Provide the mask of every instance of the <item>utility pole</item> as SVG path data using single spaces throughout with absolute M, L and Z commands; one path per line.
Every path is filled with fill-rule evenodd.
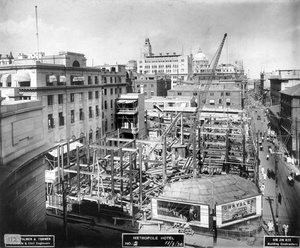
M 255 182 L 258 187 L 259 183 L 259 167 L 260 163 L 259 156 L 259 134 L 257 131 L 257 141 L 256 148 L 257 146 L 256 155 L 256 173 L 254 174 L 255 176 Z
M 279 220 L 278 213 L 279 206 L 278 199 L 279 190 L 278 183 L 278 169 L 279 155 L 281 155 L 281 153 L 279 151 L 278 145 L 275 145 L 275 152 L 272 154 L 274 154 L 275 162 L 275 210 L 276 220 L 275 227 L 275 231 L 277 234 L 279 230 L 278 228 L 278 224 Z

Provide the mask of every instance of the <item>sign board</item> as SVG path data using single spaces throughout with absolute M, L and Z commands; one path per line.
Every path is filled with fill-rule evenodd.
M 217 227 L 222 227 L 230 225 L 244 221 L 250 219 L 258 217 L 262 215 L 262 195 L 258 195 L 253 197 L 242 199 L 224 204 L 216 205 L 216 213 Z
M 188 222 L 193 225 L 202 227 L 209 228 L 209 206 L 207 205 L 196 203 L 180 201 L 175 201 L 170 199 L 162 198 L 152 198 L 151 202 L 152 206 L 152 218 L 162 220 L 174 222 Z
M 296 236 L 264 236 L 264 247 L 299 247 L 299 240 L 300 238 Z
M 184 234 L 171 233 L 165 234 L 141 234 L 127 233 L 123 233 L 122 236 L 122 247 L 184 247 Z
M 4 237 L 4 241 L 5 247 L 45 247 L 55 247 L 55 239 L 54 235 L 30 235 L 10 234 L 5 234 Z

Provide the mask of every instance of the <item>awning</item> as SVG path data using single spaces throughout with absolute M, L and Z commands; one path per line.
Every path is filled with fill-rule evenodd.
M 57 77 L 54 75 L 50 75 L 49 77 L 49 81 L 47 82 L 57 82 Z
M 226 99 L 226 102 L 230 102 L 230 99 Z
M 209 103 L 214 103 L 216 101 L 213 100 L 209 100 Z
M 118 99 L 117 104 L 121 104 L 126 102 L 126 100 L 119 100 Z
M 2 74 L 1 77 L 1 82 L 4 83 L 11 82 L 11 74 Z
M 66 82 L 66 76 L 62 76 L 62 74 L 59 79 L 60 82 Z
M 79 142 L 75 142 L 77 141 L 70 143 L 69 146 L 69 151 L 75 150 L 77 146 L 82 147 L 83 145 Z M 57 157 L 57 148 L 49 152 L 50 155 L 54 157 Z M 65 149 L 63 149 L 64 151 L 62 152 L 67 153 L 67 145 L 66 143 L 63 147 Z
M 120 111 L 116 114 L 119 115 L 134 115 L 138 112 L 136 111 Z
M 126 100 L 126 104 L 133 103 L 137 102 L 137 100 Z
M 73 80 L 73 82 L 80 81 L 84 81 L 84 77 L 74 77 Z
M 31 80 L 29 72 L 25 71 L 18 71 L 17 74 L 15 74 L 13 78 L 14 78 L 15 81 L 22 82 L 26 82 L 31 81 Z

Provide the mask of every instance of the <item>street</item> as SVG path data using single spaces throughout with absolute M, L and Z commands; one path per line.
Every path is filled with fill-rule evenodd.
M 289 226 L 288 235 L 295 235 L 299 236 L 300 232 L 300 207 L 299 209 L 300 201 L 300 183 L 295 180 L 294 186 L 290 186 L 287 182 L 287 177 L 294 168 L 295 166 L 286 162 L 283 155 L 279 155 L 278 168 L 278 190 L 282 196 L 281 204 L 278 204 L 278 217 L 279 231 L 283 236 L 282 224 L 288 224 Z M 275 180 L 267 177 L 264 181 L 261 168 L 264 168 L 264 172 L 266 173 L 268 169 L 275 171 L 275 155 L 270 153 L 267 147 L 271 146 L 274 152 L 274 145 L 270 142 L 266 141 L 266 137 L 262 143 L 263 151 L 259 151 L 260 167 L 260 184 L 264 183 L 265 187 L 264 193 L 263 210 L 263 219 L 266 223 L 270 220 L 275 221 L 276 214 L 275 193 Z M 262 107 L 258 107 L 256 112 L 253 108 L 249 112 L 249 116 L 253 117 L 252 122 L 255 139 L 256 137 L 256 132 L 263 132 L 267 130 L 267 118 L 264 117 L 264 111 Z M 265 158 L 269 152 L 269 161 Z M 261 120 L 257 120 L 257 116 L 261 116 Z M 268 199 L 270 196 L 271 202 Z

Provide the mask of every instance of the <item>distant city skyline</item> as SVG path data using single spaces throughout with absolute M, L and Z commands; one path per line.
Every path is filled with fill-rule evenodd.
M 39 45 L 39 51 L 49 55 L 57 54 L 61 51 L 71 51 L 85 54 L 88 66 L 105 64 L 125 64 L 130 60 L 138 60 L 141 54 L 141 50 L 146 38 L 150 38 L 153 54 L 172 53 L 196 54 L 200 47 L 210 62 L 222 40 L 224 33 L 228 34 L 219 63 L 233 63 L 237 60 L 243 60 L 245 72 L 251 78 L 258 78 L 261 71 L 269 72 L 281 69 L 300 69 L 300 1 L 292 0 L 241 0 L 216 0 L 212 1 L 204 0 L 104 0 L 51 0 L 47 1 L 39 0 L 27 0 L 17 1 L 2 0 L 0 4 L 0 54 L 5 55 L 11 51 L 15 57 L 20 53 L 28 54 L 37 52 L 35 6 L 37 6 Z

